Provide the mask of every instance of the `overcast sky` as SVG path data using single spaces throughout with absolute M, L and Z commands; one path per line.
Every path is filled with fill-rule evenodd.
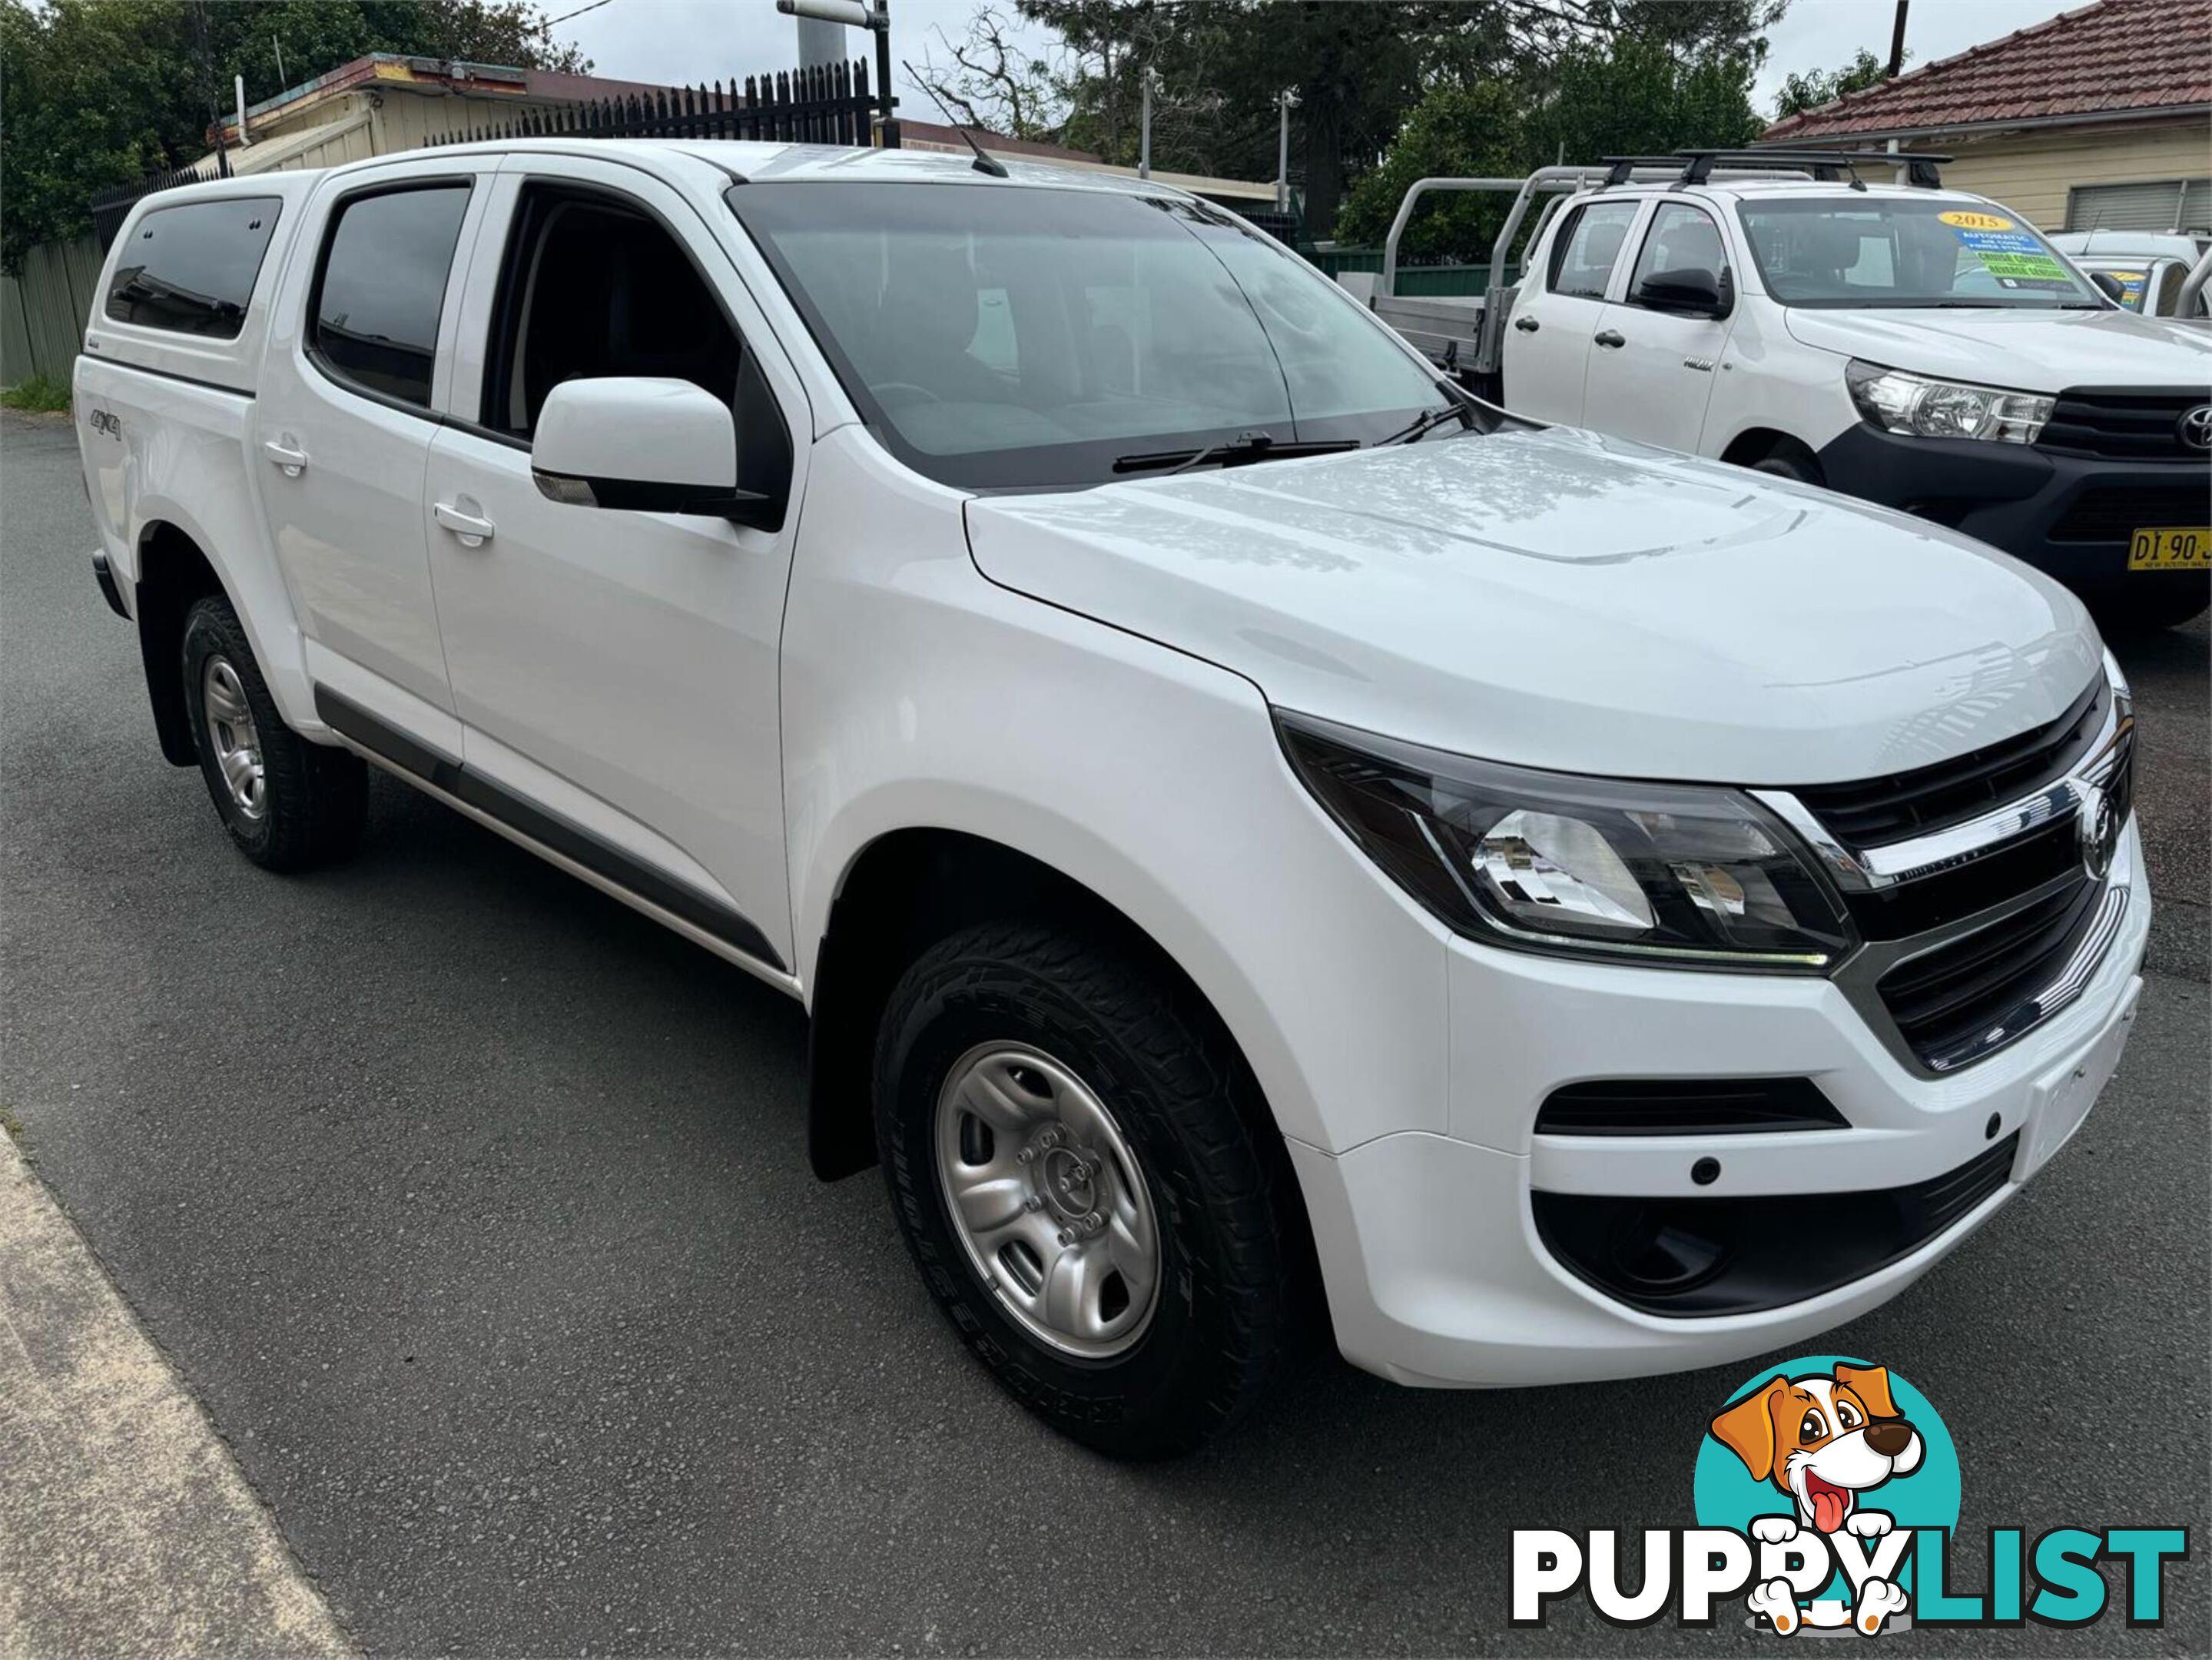
M 556 26 L 556 38 L 580 45 L 602 75 L 648 82 L 686 83 L 790 67 L 796 60 L 795 23 L 775 11 L 772 0 L 605 0 L 605 3 Z M 1759 107 L 1767 111 L 1784 75 L 1793 70 L 1835 68 L 1849 61 L 1861 46 L 1886 56 L 1894 11 L 1893 0 L 1797 0 L 1771 36 L 1772 51 L 1754 91 Z M 2069 0 L 1911 0 L 1907 37 L 1911 65 L 1927 64 L 2069 9 Z M 955 40 L 962 39 L 977 0 L 893 0 L 895 55 L 918 60 L 939 27 Z M 901 85 L 902 112 L 914 119 L 939 119 L 935 107 L 915 87 Z M 856 56 L 873 50 L 857 30 L 851 34 Z M 563 0 L 550 0 L 544 9 L 555 17 L 568 8 Z M 1382 0 L 1340 0 L 1345 3 L 1378 3 Z

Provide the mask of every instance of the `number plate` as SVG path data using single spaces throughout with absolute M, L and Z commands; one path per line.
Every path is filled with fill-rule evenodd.
M 2212 570 L 2212 528 L 2162 527 L 2137 529 L 2132 534 L 2128 561 L 2129 571 L 2160 570 Z

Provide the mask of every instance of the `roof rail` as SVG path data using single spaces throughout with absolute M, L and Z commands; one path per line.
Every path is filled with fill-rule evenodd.
M 1609 168 L 1604 181 L 1607 186 L 1616 186 L 1630 182 L 1638 167 L 1674 167 L 1681 158 L 1674 155 L 1604 155 L 1599 160 Z
M 1850 174 L 1853 188 L 1864 189 L 1855 164 L 1905 166 L 1910 184 L 1919 188 L 1940 187 L 1939 165 L 1951 162 L 1952 156 L 1888 151 L 1777 148 L 1766 149 L 1685 149 L 1674 157 L 1684 163 L 1678 184 L 1686 185 L 1706 183 L 1717 162 L 1748 163 L 1827 169 L 1830 177 L 1838 167 Z

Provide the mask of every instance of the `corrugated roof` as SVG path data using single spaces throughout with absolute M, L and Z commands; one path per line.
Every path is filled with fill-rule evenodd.
M 1796 142 L 2106 115 L 2122 119 L 2212 104 L 2212 0 L 2097 0 L 2090 4 L 1777 123 L 1765 131 L 1761 143 Z

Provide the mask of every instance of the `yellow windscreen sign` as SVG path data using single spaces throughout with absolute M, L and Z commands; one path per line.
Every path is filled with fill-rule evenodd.
M 1940 213 L 1937 216 L 1942 222 L 1958 228 L 1976 230 L 2000 231 L 2015 229 L 2015 222 L 2002 216 L 1969 210 L 1954 210 Z

